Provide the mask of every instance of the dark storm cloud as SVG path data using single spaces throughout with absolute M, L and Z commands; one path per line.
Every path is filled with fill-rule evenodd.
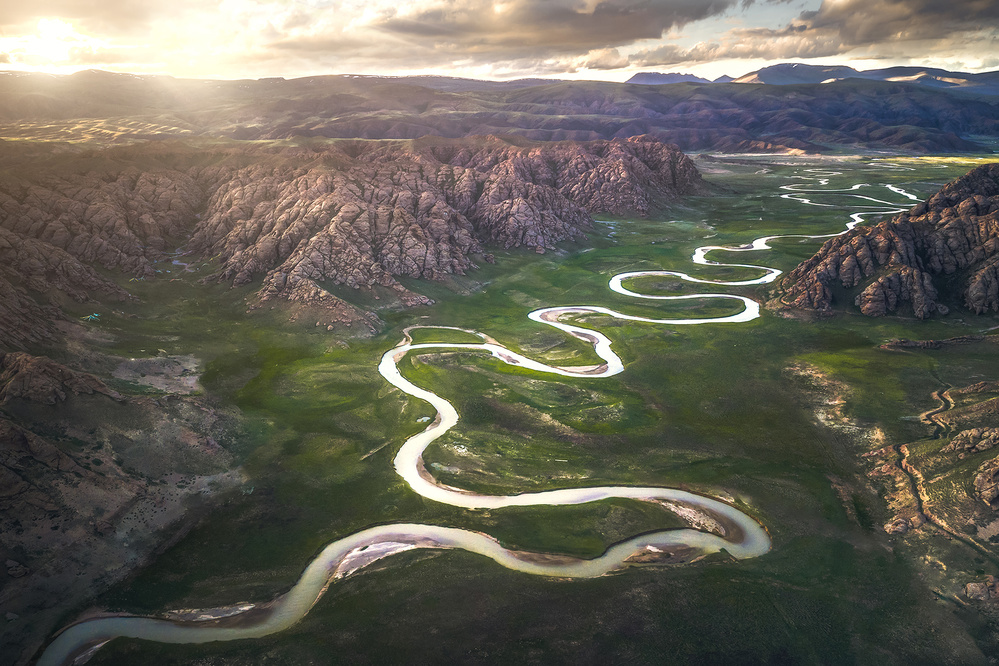
M 817 11 L 803 13 L 795 23 L 780 31 L 770 31 L 778 35 L 791 31 L 809 34 L 835 32 L 847 46 L 865 46 L 888 42 L 949 38 L 957 33 L 991 27 L 999 27 L 999 2 L 992 0 L 839 0 L 835 2 L 825 1 Z
M 810 58 L 843 54 L 860 49 L 868 52 L 868 57 L 877 58 L 880 51 L 906 50 L 905 44 L 916 41 L 931 42 L 933 50 L 960 49 L 967 46 L 971 33 L 999 30 L 999 3 L 995 0 L 825 0 L 818 10 L 803 13 L 785 27 L 774 28 L 733 29 L 716 43 L 700 44 L 687 48 L 669 44 L 632 54 L 631 62 L 639 67 L 708 61 L 721 58 L 756 58 L 769 59 Z
M 359 15 L 313 31 L 292 28 L 289 18 L 275 24 L 285 35 L 262 41 L 259 59 L 294 57 L 324 63 L 338 57 L 340 66 L 369 68 L 381 66 L 414 69 L 461 65 L 486 65 L 498 70 L 542 74 L 576 71 L 580 68 L 610 70 L 628 66 L 628 60 L 617 49 L 644 38 L 657 39 L 666 31 L 740 7 L 745 0 L 608 0 L 587 3 L 580 0 L 426 0 L 402 6 L 387 2 L 372 2 L 364 16 Z M 323 18 L 324 13 L 317 9 L 312 18 Z
M 740 0 L 608 0 L 590 5 L 570 0 L 492 2 L 485 0 L 452 0 L 437 3 L 403 14 L 387 15 L 369 26 L 378 31 L 394 35 L 414 44 L 456 52 L 514 57 L 543 54 L 556 55 L 582 55 L 592 50 L 627 45 L 637 40 L 660 38 L 666 30 L 719 14 L 739 4 Z

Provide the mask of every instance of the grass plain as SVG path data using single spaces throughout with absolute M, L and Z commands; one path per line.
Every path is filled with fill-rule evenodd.
M 579 319 L 609 335 L 626 371 L 610 379 L 552 378 L 472 353 L 410 354 L 401 369 L 408 378 L 454 402 L 463 421 L 427 451 L 426 462 L 441 482 L 494 494 L 604 484 L 669 485 L 729 498 L 766 525 L 774 540 L 771 554 L 741 562 L 721 555 L 680 567 L 633 567 L 599 579 L 571 581 L 525 576 L 467 552 L 408 552 L 335 584 L 302 622 L 286 632 L 255 641 L 177 647 L 117 639 L 98 652 L 91 664 L 303 663 L 980 663 L 997 654 L 993 628 L 958 598 L 964 582 L 997 571 L 994 559 L 940 538 L 886 536 L 884 501 L 864 470 L 865 434 L 877 429 L 892 444 L 929 439 L 933 430 L 912 417 L 933 407 L 931 392 L 969 373 L 999 380 L 999 358 L 975 346 L 901 353 L 878 349 L 889 338 L 938 339 L 979 332 L 999 324 L 995 316 L 974 317 L 956 306 L 948 317 L 922 322 L 903 316 L 867 319 L 847 304 L 832 318 L 813 320 L 765 315 L 751 323 L 663 326 L 588 316 Z M 650 317 L 727 315 L 734 306 L 712 301 L 681 306 L 629 299 L 605 288 L 611 275 L 628 270 L 673 269 L 722 280 L 754 277 L 753 269 L 693 267 L 689 259 L 697 245 L 740 245 L 762 235 L 839 232 L 854 209 L 849 199 L 830 194 L 821 208 L 782 198 L 781 187 L 816 175 L 808 169 L 836 170 L 826 188 L 892 183 L 923 197 L 974 166 L 974 159 L 743 157 L 709 163 L 706 178 L 719 190 L 650 219 L 598 221 L 588 240 L 545 255 L 497 251 L 496 263 L 442 283 L 406 283 L 438 301 L 432 307 L 378 312 L 387 326 L 368 339 L 286 322 L 280 309 L 246 312 L 242 299 L 252 293 L 197 283 L 206 265 L 174 282 L 155 280 L 128 287 L 144 300 L 96 323 L 116 355 L 193 354 L 205 361 L 204 390 L 242 409 L 248 435 L 237 451 L 250 480 L 147 568 L 97 601 L 103 608 L 143 614 L 269 599 L 291 586 L 309 560 L 330 541 L 380 522 L 424 522 L 480 530 L 510 547 L 591 557 L 632 534 L 683 524 L 666 510 L 621 500 L 571 507 L 468 511 L 427 501 L 409 490 L 393 471 L 392 458 L 406 437 L 422 429 L 432 409 L 393 390 L 376 372 L 377 359 L 412 325 L 449 325 L 481 331 L 527 355 L 558 364 L 590 364 L 594 357 L 586 345 L 527 319 L 527 312 L 542 306 L 592 304 Z M 713 254 L 711 259 L 791 269 L 822 242 L 786 239 L 759 253 Z M 712 288 L 668 278 L 645 278 L 633 288 L 658 293 L 713 291 L 768 298 L 768 287 Z M 420 330 L 417 341 L 478 341 L 462 332 Z M 835 398 L 844 417 L 841 424 L 822 423 L 816 409 Z M 835 396 L 790 368 L 803 366 L 844 390 Z

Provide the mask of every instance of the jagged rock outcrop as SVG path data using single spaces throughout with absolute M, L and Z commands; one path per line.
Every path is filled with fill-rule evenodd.
M 977 168 L 946 186 L 928 200 L 897 216 L 868 227 L 860 227 L 826 242 L 814 256 L 798 266 L 781 282 L 782 302 L 789 306 L 827 313 L 831 311 L 836 286 L 853 291 L 860 288 L 853 301 L 865 315 L 877 316 L 896 311 L 905 304 L 917 318 L 926 318 L 935 313 L 946 314 L 950 308 L 939 300 L 954 300 L 975 313 L 999 310 L 999 164 L 988 164 Z
M 119 271 L 135 279 L 154 279 L 169 252 L 182 245 L 188 256 L 219 262 L 214 279 L 238 286 L 262 279 L 258 302 L 279 298 L 325 307 L 334 321 L 372 321 L 325 292 L 321 284 L 389 288 L 404 306 L 426 304 L 430 300 L 403 287 L 397 277 L 437 279 L 471 270 L 486 245 L 534 248 L 541 253 L 563 240 L 581 237 L 594 214 L 645 214 L 705 188 L 693 163 L 674 146 L 641 136 L 592 142 L 539 144 L 488 137 L 453 140 L 430 138 L 413 141 L 341 141 L 310 146 L 212 146 L 206 155 L 179 144 L 138 149 L 133 147 L 104 150 L 98 158 L 66 156 L 57 177 L 46 167 L 34 178 L 29 171 L 0 179 L 0 307 L 0 347 L 20 347 L 52 336 L 56 307 L 67 297 L 82 303 L 93 297 L 127 299 L 130 294 L 95 269 Z M 155 168 L 139 169 L 132 162 L 149 152 L 158 158 Z M 46 295 L 50 303 L 37 302 L 38 294 Z
M 349 326 L 359 323 L 374 333 L 380 322 L 374 314 L 365 311 L 335 296 L 310 279 L 303 279 L 283 296 L 290 302 L 321 312 L 322 321 L 317 321 L 316 326 L 323 326 L 332 331 L 337 324 Z M 256 307 L 282 295 L 275 291 L 262 291 Z M 400 297 L 421 296 L 410 292 L 399 285 Z M 292 315 L 293 320 L 299 318 L 298 313 Z M 418 303 L 408 303 L 413 306 Z
M 44 357 L 33 356 L 23 352 L 0 353 L 0 406 L 16 398 L 52 405 L 65 400 L 69 393 L 77 395 L 99 393 L 116 400 L 123 400 L 122 396 L 109 388 L 100 380 L 91 374 L 78 372 Z
M 9 176 L 0 181 L 0 347 L 19 348 L 53 337 L 53 322 L 61 317 L 58 309 L 50 306 L 60 301 L 59 293 L 78 302 L 86 302 L 94 293 L 117 300 L 132 298 L 124 289 L 98 273 L 95 267 L 121 271 L 134 277 L 152 277 L 156 273 L 153 264 L 188 234 L 205 196 L 191 177 L 178 171 L 160 169 L 152 173 L 113 165 L 111 173 L 83 172 L 54 176 L 47 173 L 35 179 Z M 50 303 L 39 303 L 34 294 L 46 295 Z
M 981 452 L 992 448 L 999 444 L 999 428 L 973 428 L 959 432 L 954 436 L 949 444 L 941 449 L 942 452 L 954 451 L 959 453 L 959 457 L 963 457 L 968 454 Z
M 21 273 L 35 263 L 50 269 L 56 263 L 45 259 L 56 247 L 60 263 L 69 255 L 84 263 L 122 271 L 131 275 L 151 277 L 154 273 L 153 263 L 170 247 L 172 241 L 186 236 L 206 195 L 191 176 L 176 170 L 142 171 L 135 167 L 120 168 L 102 173 L 91 172 L 56 176 L 48 175 L 32 180 L 18 178 L 5 180 L 0 186 L 0 227 L 8 233 L 0 239 L 0 248 L 14 241 L 11 232 L 22 239 L 17 254 L 31 251 L 30 259 L 23 260 L 14 269 Z M 65 276 L 68 280 L 83 276 L 90 284 L 79 284 L 84 289 L 96 288 L 95 275 L 81 271 L 74 263 L 71 270 L 80 272 Z M 28 238 L 36 244 L 25 247 Z
M 970 582 L 965 585 L 965 595 L 973 601 L 992 602 L 999 600 L 999 583 L 994 576 L 986 576 L 985 581 L 974 581 Z
M 703 189 L 698 171 L 678 149 L 650 138 L 521 146 L 493 137 L 474 140 L 449 141 L 438 139 L 405 143 L 344 142 L 313 158 L 313 162 L 248 167 L 231 174 L 219 174 L 202 221 L 198 224 L 188 248 L 197 253 L 218 257 L 223 266 L 217 277 L 240 286 L 265 273 L 263 291 L 288 296 L 303 279 L 357 287 L 379 285 L 399 289 L 398 276 L 435 279 L 473 269 L 472 255 L 481 254 L 485 243 L 507 248 L 527 246 L 543 251 L 563 240 L 579 237 L 590 224 L 590 213 L 643 213 Z
M 28 345 L 50 339 L 53 335 L 52 320 L 61 317 L 60 311 L 54 307 L 42 306 L 29 296 L 24 289 L 14 286 L 0 270 L 0 347 L 24 348 Z
M 977 471 L 973 484 L 975 494 L 980 500 L 993 509 L 999 508 L 999 458 L 994 458 L 983 464 Z
M 950 389 L 950 394 L 969 394 L 993 392 L 999 392 L 999 381 L 980 381 L 965 387 Z M 993 339 L 999 336 L 988 336 L 984 339 Z

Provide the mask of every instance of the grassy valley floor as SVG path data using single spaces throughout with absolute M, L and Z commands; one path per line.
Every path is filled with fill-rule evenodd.
M 766 526 L 774 542 L 770 554 L 740 562 L 721 554 L 684 566 L 636 566 L 599 579 L 571 581 L 526 576 L 461 551 L 405 552 L 332 586 L 303 621 L 284 633 L 253 641 L 178 647 L 118 639 L 98 651 L 91 664 L 522 663 L 759 663 L 985 663 L 999 656 L 999 634 L 987 604 L 966 598 L 964 584 L 999 572 L 999 559 L 990 541 L 991 510 L 973 494 L 974 471 L 988 454 L 943 467 L 933 461 L 949 439 L 918 416 L 938 406 L 933 391 L 999 378 L 999 356 L 989 340 L 938 349 L 882 349 L 888 339 L 942 339 L 980 333 L 999 324 L 997 316 L 972 316 L 956 305 L 949 315 L 922 322 L 903 316 L 872 319 L 845 304 L 833 318 L 783 317 L 768 311 L 752 323 L 665 327 L 587 315 L 578 319 L 610 336 L 626 370 L 612 379 L 557 378 L 511 367 L 476 352 L 411 354 L 401 367 L 405 377 L 453 402 L 463 421 L 425 453 L 426 465 L 443 484 L 494 494 L 611 484 L 680 487 L 736 501 Z M 468 511 L 422 499 L 397 478 L 391 461 L 406 437 L 422 429 L 432 410 L 389 386 L 376 371 L 378 359 L 412 325 L 448 325 L 485 332 L 509 348 L 551 364 L 587 364 L 595 358 L 587 345 L 527 319 L 527 312 L 542 306 L 590 304 L 648 317 L 719 316 L 739 308 L 716 300 L 678 305 L 636 301 L 607 290 L 608 278 L 623 271 L 674 269 L 709 279 L 738 280 L 759 276 L 758 270 L 691 265 L 697 246 L 742 244 L 762 235 L 835 233 L 843 229 L 857 201 L 837 195 L 811 195 L 818 207 L 787 198 L 779 187 L 828 174 L 828 190 L 870 183 L 863 193 L 908 205 L 881 184 L 894 184 L 923 198 L 979 162 L 975 158 L 742 157 L 699 162 L 717 195 L 695 198 L 655 219 L 599 221 L 589 240 L 552 253 L 496 252 L 496 263 L 444 283 L 406 283 L 436 300 L 435 306 L 377 312 L 387 326 L 373 337 L 356 337 L 302 320 L 289 325 L 283 311 L 217 307 L 251 294 L 198 284 L 200 269 L 128 286 L 144 302 L 125 303 L 88 325 L 105 338 L 102 351 L 129 358 L 159 353 L 203 361 L 200 384 L 210 396 L 241 408 L 247 439 L 238 452 L 247 481 L 151 565 L 98 600 L 100 608 L 141 614 L 267 600 L 291 587 L 311 558 L 329 542 L 377 523 L 420 522 L 483 531 L 512 548 L 594 558 L 617 540 L 685 523 L 659 507 L 620 499 L 579 506 Z M 929 494 L 960 540 L 932 523 L 889 535 L 884 528 L 917 499 L 895 499 L 913 472 L 871 474 L 874 468 L 900 458 L 906 444 L 914 464 L 944 477 Z M 710 254 L 714 261 L 760 264 L 787 271 L 816 250 L 821 240 L 774 240 L 772 251 Z M 772 288 L 697 285 L 670 278 L 642 278 L 630 286 L 641 293 L 677 294 L 716 291 L 769 300 Z M 475 341 L 459 331 L 418 331 L 417 341 Z M 367 307 L 353 291 L 330 290 Z

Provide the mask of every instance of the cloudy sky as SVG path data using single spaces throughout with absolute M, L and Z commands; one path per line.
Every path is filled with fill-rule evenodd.
M 688 72 L 711 78 L 724 74 L 737 76 L 775 62 L 799 61 L 820 64 L 847 64 L 860 69 L 906 64 L 973 71 L 999 69 L 999 0 L 410 0 L 403 3 L 385 0 L 173 0 L 164 3 L 147 0 L 0 0 L 0 69 L 64 72 L 95 68 L 126 72 L 171 74 L 180 77 L 244 78 L 305 76 L 324 73 L 396 74 L 441 74 L 499 79 L 529 76 L 623 80 L 640 71 Z

